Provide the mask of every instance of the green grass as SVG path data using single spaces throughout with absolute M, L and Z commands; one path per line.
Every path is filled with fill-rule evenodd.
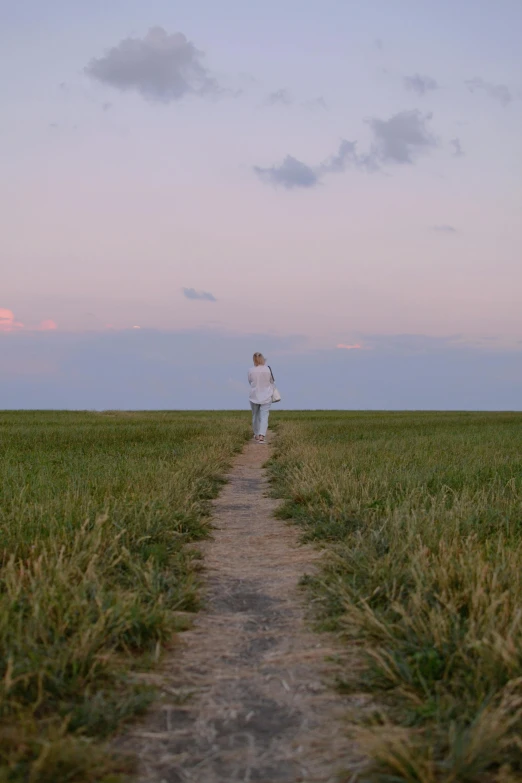
M 162 646 L 172 644 L 174 632 L 186 626 L 186 614 L 199 607 L 193 552 L 188 544 L 207 536 L 210 501 L 217 494 L 234 452 L 240 451 L 248 434 L 248 417 L 232 413 L 87 413 L 15 412 L 0 415 L 0 783 L 79 783 L 127 779 L 128 765 L 105 750 L 103 743 L 123 723 L 148 707 L 152 693 L 141 685 L 136 674 L 155 661 Z
M 306 539 L 318 542 L 330 550 L 321 574 L 308 582 L 320 626 L 336 631 L 359 652 L 365 666 L 346 671 L 341 686 L 346 693 L 366 693 L 367 707 L 355 735 L 372 762 L 361 778 L 368 781 L 422 783 L 504 783 L 522 779 L 522 471 L 522 414 L 438 413 L 276 413 L 278 431 L 277 450 L 270 467 L 275 493 L 284 500 L 279 514 L 302 525 Z
M 276 455 L 270 464 L 274 490 L 283 499 L 280 514 L 302 525 L 305 537 L 329 549 L 322 573 L 307 583 L 320 627 L 337 631 L 347 645 L 354 646 L 365 666 L 345 671 L 340 687 L 348 694 L 366 694 L 355 735 L 371 760 L 363 780 L 417 783 L 512 783 L 522 774 L 522 414 L 457 413 L 276 413 L 271 418 L 278 431 Z M 152 696 L 138 675 L 155 662 L 162 647 L 175 645 L 175 632 L 186 626 L 186 615 L 199 607 L 195 555 L 189 543 L 207 536 L 210 500 L 218 493 L 230 460 L 248 438 L 248 416 L 235 413 L 14 413 L 0 415 L 0 783 L 113 782 L 128 779 L 132 762 L 114 755 L 103 745 L 119 727 L 146 708 Z

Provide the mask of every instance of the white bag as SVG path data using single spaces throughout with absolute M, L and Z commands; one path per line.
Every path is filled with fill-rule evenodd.
M 275 379 L 271 368 L 269 365 L 269 367 L 271 374 L 272 381 L 274 385 L 274 387 L 271 400 L 272 403 L 276 403 L 280 401 L 281 401 L 281 396 L 278 390 L 275 385 Z

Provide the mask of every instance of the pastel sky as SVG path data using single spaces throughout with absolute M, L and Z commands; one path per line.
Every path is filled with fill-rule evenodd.
M 242 0 L 90 0 L 89 4 L 62 0 L 5 0 L 0 7 L 0 41 L 5 63 L 0 79 L 0 216 L 0 407 L 241 407 L 245 399 L 244 376 L 254 350 L 266 351 L 281 373 L 288 407 L 428 408 L 522 408 L 522 5 L 519 0 L 474 0 L 423 2 L 416 0 L 269 0 L 247 3 Z

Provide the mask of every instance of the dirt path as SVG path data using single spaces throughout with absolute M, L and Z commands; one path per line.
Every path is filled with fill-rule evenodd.
M 299 783 L 336 782 L 338 770 L 349 768 L 356 758 L 341 724 L 347 707 L 328 684 L 335 670 L 324 660 L 332 652 L 330 636 L 314 634 L 306 627 L 304 600 L 297 586 L 303 573 L 312 571 L 320 555 L 314 548 L 298 545 L 299 531 L 272 517 L 277 502 L 267 497 L 268 484 L 262 467 L 270 447 L 250 443 L 235 462 L 227 484 L 215 504 L 213 539 L 203 545 L 208 607 L 198 615 L 193 629 L 183 634 L 171 660 L 167 659 L 161 679 L 162 696 L 145 724 L 134 730 L 127 742 L 142 758 L 138 783 Z

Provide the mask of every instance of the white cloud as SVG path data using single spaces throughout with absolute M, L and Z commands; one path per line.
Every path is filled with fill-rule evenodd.
M 435 79 L 429 76 L 423 76 L 419 74 L 414 74 L 416 75 L 404 77 L 404 84 L 406 88 L 419 96 L 424 96 L 427 92 L 435 90 L 439 88 L 439 86 Z
M 287 189 L 300 188 L 309 188 L 313 187 L 319 183 L 319 178 L 317 172 L 306 164 L 290 155 L 287 155 L 282 164 L 266 168 L 255 166 L 254 170 L 261 179 L 270 184 L 277 186 L 281 186 Z
M 142 38 L 126 38 L 100 58 L 93 58 L 85 69 L 86 73 L 94 79 L 118 89 L 136 91 L 147 99 L 166 102 L 182 99 L 186 95 L 204 95 L 218 92 L 220 87 L 203 64 L 203 54 L 180 32 L 169 34 L 161 27 L 154 27 Z
M 293 99 L 289 91 L 283 88 L 269 94 L 266 101 L 267 104 L 272 106 L 277 105 L 282 105 L 287 106 L 293 104 Z
M 504 84 L 495 84 L 487 82 L 480 77 L 474 77 L 474 78 L 466 81 L 465 83 L 471 93 L 472 92 L 481 91 L 504 106 L 509 105 L 513 99 L 510 89 Z
M 183 288 L 183 293 L 186 298 L 193 300 L 200 300 L 213 302 L 217 301 L 213 294 L 209 292 L 203 291 L 198 291 L 193 288 Z
M 411 164 L 419 154 L 427 151 L 437 145 L 436 141 L 429 131 L 428 122 L 433 118 L 431 114 L 423 115 L 417 110 L 399 112 L 386 120 L 382 120 L 375 118 L 368 121 L 375 138 L 374 155 L 383 162 L 391 162 L 403 164 Z

